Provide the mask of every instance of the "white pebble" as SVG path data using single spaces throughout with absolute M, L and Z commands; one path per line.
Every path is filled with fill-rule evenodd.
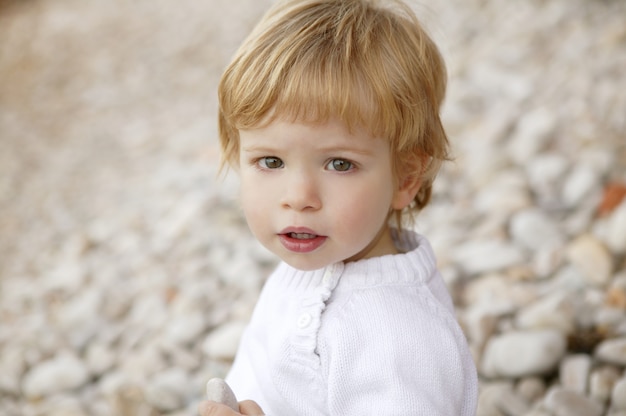
M 606 243 L 613 252 L 620 254 L 624 254 L 626 251 L 626 198 L 611 214 L 608 220 L 608 230 L 606 239 Z
M 526 171 L 531 189 L 542 198 L 552 202 L 558 185 L 560 181 L 567 169 L 569 164 L 567 158 L 558 154 L 549 153 L 538 155 L 527 163 L 526 167 Z
M 570 332 L 575 327 L 576 313 L 576 309 L 573 298 L 566 292 L 563 291 L 548 295 L 520 309 L 516 315 L 515 320 L 517 327 L 525 329 L 540 329 L 545 328 L 552 329 L 556 329 L 564 333 Z
M 64 305 L 60 311 L 58 317 L 60 327 L 66 331 L 67 335 L 67 339 L 74 347 L 79 348 L 84 347 L 88 340 L 98 333 L 100 326 L 100 318 L 99 309 L 103 299 L 101 291 L 93 286 L 89 288 L 85 288 Z
M 597 347 L 595 351 L 595 357 L 601 361 L 622 366 L 626 366 L 626 337 L 622 337 L 620 338 L 608 339 L 601 342 Z
M 78 259 L 74 259 L 72 260 L 64 260 L 57 265 L 47 274 L 43 280 L 44 284 L 44 289 L 47 291 L 61 291 L 69 293 L 73 293 L 81 287 L 85 280 L 86 274 Z
M 626 411 L 626 376 L 618 381 L 614 386 L 612 390 L 611 399 L 611 406 L 613 410 L 617 410 Z
M 526 180 L 518 171 L 506 171 L 492 177 L 490 181 L 483 186 L 479 188 L 478 192 L 473 198 L 473 205 L 476 210 L 482 213 L 504 215 L 508 216 L 517 211 L 532 205 L 532 201 Z
M 535 251 L 561 246 L 563 244 L 564 238 L 555 221 L 551 220 L 542 210 L 535 208 L 531 208 L 517 212 L 511 219 L 510 228 L 511 235 L 515 242 L 530 250 Z
M 211 332 L 204 341 L 202 349 L 205 354 L 212 359 L 225 359 L 230 360 L 234 358 L 243 332 L 246 326 L 246 323 L 241 321 L 232 321 L 221 326 Z
M 587 382 L 590 373 L 592 362 L 591 357 L 585 354 L 569 355 L 563 360 L 561 362 L 559 374 L 560 382 L 563 387 L 584 394 L 587 389 Z
M 479 397 L 477 409 L 477 414 L 482 415 L 493 415 L 502 416 L 505 414 L 500 410 L 502 401 L 506 394 L 512 392 L 512 383 L 504 381 L 503 382 L 485 383 L 482 387 Z
M 174 368 L 155 375 L 148 383 L 145 390 L 146 401 L 156 408 L 162 411 L 172 411 L 180 408 L 184 406 L 186 401 L 187 395 L 190 390 L 189 379 L 186 373 L 180 369 Z
M 189 312 L 186 316 L 177 316 L 173 318 L 168 322 L 166 327 L 165 336 L 171 341 L 178 344 L 186 344 L 191 342 L 199 336 L 204 329 L 205 325 L 205 318 L 201 311 Z
M 460 245 L 453 250 L 453 258 L 466 273 L 473 274 L 490 272 L 500 270 L 523 263 L 525 259 L 523 252 L 518 248 L 508 242 L 492 239 L 493 240 L 471 241 Z
M 80 399 L 78 398 L 65 395 L 60 395 L 58 396 L 54 396 L 41 402 L 41 407 L 45 409 L 45 416 L 87 416 L 88 414 L 84 409 Z
M 536 375 L 546 374 L 553 370 L 565 353 L 566 347 L 565 337 L 561 332 L 554 330 L 537 330 L 535 331 L 512 331 L 491 338 L 487 344 L 482 358 L 481 373 L 487 377 L 508 377 L 515 378 Z
M 551 411 L 556 416 L 602 416 L 604 411 L 603 406 L 592 399 L 585 396 L 581 393 L 560 388 L 555 388 L 549 392 L 544 402 L 547 409 Z
M 488 274 L 471 280 L 466 288 L 464 295 L 464 302 L 470 305 L 469 312 L 482 315 L 489 314 L 496 316 L 500 316 L 504 314 L 512 313 L 515 309 L 531 302 L 537 298 L 537 288 L 532 286 L 517 283 L 509 281 L 504 275 L 498 274 Z
M 554 115 L 548 108 L 542 107 L 529 111 L 522 115 L 517 124 L 516 129 L 511 139 L 509 150 L 509 156 L 519 164 L 523 165 L 541 150 L 545 147 L 556 126 L 556 120 Z
M 592 370 L 589 380 L 589 396 L 602 403 L 605 403 L 610 398 L 613 387 L 620 377 L 620 372 L 615 366 L 605 366 Z
M 74 389 L 83 385 L 89 380 L 89 375 L 85 364 L 74 355 L 70 353 L 61 353 L 55 357 L 39 364 L 30 370 L 25 376 L 22 385 L 22 390 L 25 396 L 31 398 L 36 398 Z
M 102 375 L 114 366 L 116 359 L 114 351 L 107 345 L 97 342 L 90 343 L 86 351 L 85 358 L 86 364 L 90 372 L 95 375 Z
M 0 356 L 0 393 L 4 392 L 9 394 L 18 395 L 20 391 L 20 381 L 26 368 L 24 357 L 24 353 L 20 345 L 13 345 L 9 343 L 8 345 L 2 345 L 2 353 Z
M 525 377 L 520 380 L 516 386 L 516 390 L 520 396 L 524 398 L 527 402 L 534 402 L 544 395 L 546 390 L 546 386 L 545 382 L 542 378 L 538 377 Z
M 593 169 L 585 165 L 581 165 L 573 170 L 566 179 L 562 191 L 562 200 L 566 207 L 574 207 L 581 203 L 583 199 L 591 195 L 591 192 L 598 187 L 600 180 L 598 173 Z
M 613 269 L 613 261 L 611 255 L 603 244 L 596 238 L 588 233 L 580 236 L 570 243 L 566 249 L 566 255 L 568 260 L 579 269 L 582 274 L 587 278 L 590 283 L 601 285 L 608 283 Z
M 207 382 L 206 387 L 206 391 L 207 399 L 213 401 L 224 404 L 228 406 L 235 411 L 239 411 L 239 407 L 238 402 L 233 392 L 230 387 L 223 379 L 219 378 L 212 378 Z

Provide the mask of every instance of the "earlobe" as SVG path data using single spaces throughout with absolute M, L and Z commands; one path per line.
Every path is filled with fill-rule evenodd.
M 417 175 L 410 175 L 404 179 L 400 186 L 395 192 L 394 197 L 392 203 L 392 208 L 395 210 L 401 210 L 408 206 L 414 199 L 421 186 L 422 182 L 421 177 Z
M 396 210 L 402 210 L 411 204 L 421 187 L 423 181 L 422 177 L 425 169 L 428 156 L 423 154 L 421 156 L 415 155 L 406 164 L 405 174 L 404 177 L 399 178 L 398 187 L 395 192 L 392 204 L 392 208 Z

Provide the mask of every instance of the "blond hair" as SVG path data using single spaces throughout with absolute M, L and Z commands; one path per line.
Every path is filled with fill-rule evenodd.
M 362 126 L 374 136 L 388 139 L 391 147 L 395 178 L 419 174 L 422 184 L 409 210 L 418 211 L 428 203 L 432 190 L 432 182 L 443 161 L 448 159 L 448 140 L 440 120 L 439 111 L 445 94 L 446 72 L 443 60 L 436 46 L 427 34 L 410 8 L 400 1 L 392 1 L 386 6 L 375 0 L 289 0 L 280 2 L 270 9 L 244 42 L 223 75 L 219 87 L 219 131 L 224 163 L 237 164 L 239 153 L 239 130 L 260 127 L 278 118 L 315 123 L 337 118 L 350 127 Z

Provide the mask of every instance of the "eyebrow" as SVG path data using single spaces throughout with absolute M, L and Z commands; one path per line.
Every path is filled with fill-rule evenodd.
M 342 152 L 348 153 L 352 153 L 367 156 L 374 155 L 374 153 L 368 149 L 363 149 L 354 147 L 342 146 L 331 146 L 320 149 L 323 151 L 330 153 L 344 153 Z
M 240 149 L 245 152 L 270 153 L 274 153 L 277 149 L 263 146 L 258 146 L 252 145 L 250 146 L 242 146 Z
M 354 147 L 344 146 L 330 146 L 328 147 L 323 147 L 319 149 L 323 152 L 328 153 L 350 153 L 357 154 L 365 156 L 374 156 L 375 152 L 371 151 L 368 149 L 363 149 Z M 251 152 L 258 153 L 266 153 L 270 154 L 279 151 L 279 149 L 263 146 L 250 145 L 250 146 L 241 147 L 241 151 L 251 153 Z

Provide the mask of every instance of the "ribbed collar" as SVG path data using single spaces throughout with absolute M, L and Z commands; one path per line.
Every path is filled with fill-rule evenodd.
M 399 231 L 392 228 L 392 234 L 396 247 L 403 253 L 365 259 L 347 263 L 340 262 L 321 269 L 310 271 L 302 271 L 294 268 L 283 262 L 279 266 L 276 274 L 280 281 L 275 283 L 279 284 L 288 291 L 300 292 L 318 288 L 328 289 L 338 291 L 359 289 L 378 285 L 401 284 L 426 284 L 436 272 L 436 259 L 431 246 L 426 238 L 412 231 Z

